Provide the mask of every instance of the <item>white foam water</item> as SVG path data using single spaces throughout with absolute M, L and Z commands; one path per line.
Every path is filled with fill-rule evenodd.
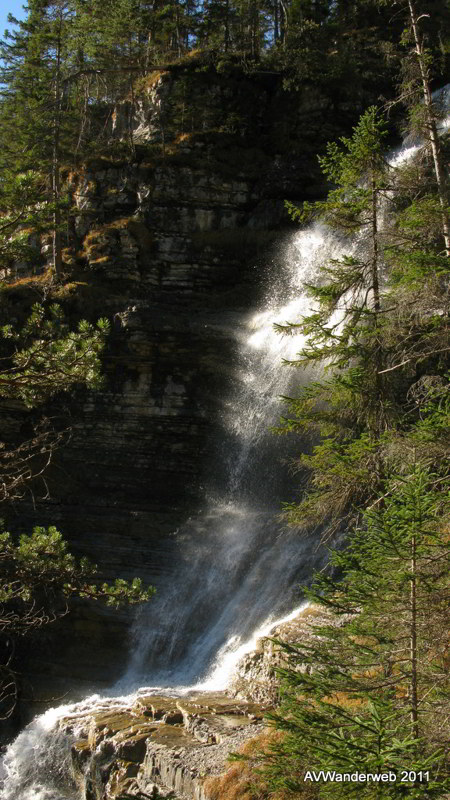
M 269 636 L 275 628 L 296 618 L 308 606 L 308 602 L 303 602 L 291 612 L 278 619 L 274 619 L 273 614 L 261 624 L 246 641 L 242 641 L 242 637 L 237 634 L 230 637 L 226 643 L 220 648 L 214 661 L 204 679 L 192 688 L 198 691 L 220 691 L 226 689 L 240 660 L 246 655 L 256 649 L 259 640 Z
M 298 604 L 297 584 L 307 582 L 321 558 L 316 550 L 314 537 L 299 539 L 295 536 L 281 535 L 281 525 L 278 519 L 281 487 L 276 485 L 278 474 L 287 471 L 281 460 L 286 458 L 286 440 L 280 445 L 268 428 L 279 420 L 281 408 L 279 397 L 288 393 L 299 376 L 297 371 L 281 365 L 282 360 L 292 360 L 303 346 L 303 336 L 279 336 L 274 331 L 274 324 L 298 321 L 311 312 L 311 301 L 304 288 L 305 283 L 313 281 L 321 264 L 339 258 L 353 246 L 321 225 L 317 224 L 295 235 L 288 245 L 281 274 L 269 289 L 260 309 L 247 317 L 235 332 L 238 345 L 235 387 L 224 401 L 223 422 L 226 443 L 221 455 L 227 466 L 227 481 L 221 492 L 211 492 L 202 512 L 184 525 L 176 534 L 180 545 L 177 570 L 162 594 L 138 614 L 129 669 L 119 684 L 122 691 L 140 684 L 150 674 L 159 686 L 193 686 L 212 680 L 211 665 L 215 664 L 215 676 L 219 675 L 222 655 L 231 664 L 232 642 L 242 645 L 273 618 L 283 616 Z

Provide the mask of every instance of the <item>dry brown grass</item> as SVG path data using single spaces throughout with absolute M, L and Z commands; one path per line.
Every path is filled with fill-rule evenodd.
M 266 797 L 268 793 L 268 789 L 261 777 L 255 771 L 259 753 L 268 747 L 269 743 L 272 739 L 273 733 L 265 732 L 248 741 L 240 748 L 239 753 L 246 756 L 248 760 L 238 761 L 232 764 L 226 772 L 218 776 L 212 776 L 205 781 L 204 788 L 205 794 L 208 800 L 255 800 Z
M 87 235 L 84 242 L 88 242 L 101 235 L 111 229 L 119 230 L 124 229 L 128 226 L 131 218 L 129 217 L 122 217 L 91 230 Z
M 79 287 L 87 286 L 88 284 L 86 282 L 76 281 L 72 281 L 64 284 L 58 288 L 53 292 L 53 297 L 58 300 L 63 300 L 67 298 L 71 295 L 78 291 Z
M 325 608 L 317 604 L 312 603 L 305 608 L 298 614 L 298 618 L 303 619 L 315 618 L 319 617 L 324 616 L 327 612 Z
M 21 288 L 31 288 L 35 287 L 41 289 L 45 286 L 52 284 L 53 280 L 53 271 L 51 267 L 48 267 L 44 272 L 38 275 L 31 276 L 10 280 L 2 287 L 2 291 L 6 291 Z
M 158 83 L 162 76 L 168 74 L 166 70 L 155 70 L 150 72 L 145 76 L 138 79 L 135 83 L 134 87 L 134 91 L 137 93 L 148 91 L 154 86 Z
M 340 706 L 340 707 L 348 710 L 352 710 L 356 708 L 360 708 L 366 705 L 366 701 L 348 694 L 347 692 L 342 692 L 338 691 L 331 696 L 322 698 L 324 702 Z
M 99 248 L 101 249 L 106 243 L 104 238 L 111 231 L 123 230 L 127 228 L 130 222 L 130 217 L 123 217 L 90 230 L 86 236 L 83 243 L 83 255 L 87 254 L 89 255 Z
M 182 133 L 178 134 L 174 140 L 174 144 L 180 144 L 187 141 L 191 140 L 194 136 L 193 132 L 188 133 L 184 132 L 186 133 Z
M 243 763 L 237 763 L 227 771 L 224 775 L 210 778 L 205 782 L 205 793 L 210 800 L 251 800 L 254 796 L 249 784 L 248 765 L 243 765 Z
M 283 738 L 283 733 L 267 728 L 263 733 L 245 743 L 239 750 L 239 754 L 245 756 L 245 760 L 234 762 L 226 772 L 221 775 L 208 778 L 203 785 L 205 796 L 210 800 L 267 800 L 292 800 L 293 795 L 286 790 L 273 791 L 262 774 L 257 770 L 263 762 L 263 754 L 274 744 Z M 315 800 L 317 793 L 315 787 L 310 784 L 305 784 L 305 790 L 295 796 L 305 800 Z
M 105 264 L 111 260 L 109 256 L 102 256 L 100 257 L 92 259 L 90 259 L 90 264 L 93 265 L 98 265 Z
M 188 62 L 197 58 L 204 54 L 205 52 L 206 51 L 201 48 L 194 48 L 188 52 L 183 56 L 182 61 L 184 62 Z

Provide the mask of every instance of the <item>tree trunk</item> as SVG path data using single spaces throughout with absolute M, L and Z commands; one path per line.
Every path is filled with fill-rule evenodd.
M 423 42 L 419 32 L 418 23 L 420 18 L 417 14 L 413 0 L 408 0 L 408 5 L 415 46 L 415 51 L 420 71 L 429 137 L 433 159 L 439 199 L 441 209 L 442 227 L 446 253 L 447 257 L 450 257 L 450 224 L 446 209 L 446 176 L 441 154 L 440 144 L 434 111 L 433 111 L 428 69 L 426 64 Z
M 286 37 L 288 28 L 288 11 L 286 3 L 284 0 L 280 0 L 281 13 L 280 16 L 280 38 L 282 43 L 285 44 Z
M 384 380 L 381 374 L 384 365 L 382 351 L 378 333 L 379 321 L 379 315 L 381 308 L 381 302 L 379 281 L 380 259 L 378 236 L 378 199 L 379 191 L 377 187 L 375 177 L 372 177 L 371 187 L 372 201 L 371 218 L 372 252 L 371 278 L 373 298 L 374 325 L 376 338 L 375 341 L 375 383 L 376 401 L 374 427 L 375 438 L 377 439 L 381 436 L 383 427 L 383 384 Z M 380 480 L 383 468 L 382 460 L 378 454 L 376 458 L 376 467 Z
M 416 538 L 414 534 L 411 541 L 411 578 L 410 601 L 410 662 L 411 666 L 410 689 L 410 696 L 411 710 L 410 710 L 412 734 L 415 739 L 419 739 L 418 712 L 418 685 L 417 662 L 417 587 L 416 583 L 417 575 L 417 567 Z
M 60 195 L 60 155 L 61 111 L 62 92 L 61 81 L 61 60 L 62 10 L 58 19 L 59 24 L 56 48 L 55 97 L 55 103 L 53 123 L 53 142 L 52 165 L 52 197 L 54 205 L 53 220 L 52 245 L 53 266 L 56 277 L 59 279 L 62 272 L 62 257 L 61 234 L 60 228 L 61 224 Z
M 279 0 L 275 0 L 274 7 L 274 40 L 276 44 L 279 38 Z
M 227 54 L 230 44 L 230 15 L 229 0 L 226 0 L 225 6 L 224 29 L 224 49 Z
M 378 193 L 375 178 L 373 178 L 372 181 L 372 261 L 372 285 L 374 304 L 374 310 L 377 316 L 381 308 L 380 299 L 379 276 L 379 258 L 378 235 L 378 207 L 377 209 Z

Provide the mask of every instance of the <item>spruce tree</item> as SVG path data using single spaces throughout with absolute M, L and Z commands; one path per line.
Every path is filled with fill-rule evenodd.
M 319 782 L 318 796 L 339 798 L 348 796 L 443 797 L 449 789 L 447 739 L 450 688 L 445 656 L 449 589 L 450 550 L 445 525 L 450 511 L 446 480 L 417 467 L 406 476 L 395 475 L 387 484 L 383 499 L 364 514 L 363 524 L 352 532 L 345 550 L 330 552 L 334 575 L 317 574 L 308 598 L 329 611 L 330 624 L 312 627 L 307 641 L 284 647 L 288 664 L 282 671 L 282 701 L 279 713 L 270 716 L 277 728 L 286 734 L 266 755 L 265 769 L 273 788 L 286 788 L 301 795 L 309 780 L 306 771 L 333 770 L 347 773 L 396 774 L 396 779 L 389 782 Z
M 325 200 L 299 210 L 290 205 L 292 217 L 303 219 L 317 215 L 335 229 L 358 238 L 358 246 L 353 253 L 321 266 L 314 282 L 305 285 L 316 309 L 300 321 L 276 326 L 281 334 L 303 333 L 308 338 L 298 358 L 287 363 L 295 367 L 322 365 L 333 374 L 304 387 L 298 397 L 283 398 L 291 415 L 282 420 L 277 432 L 312 432 L 326 438 L 314 448 L 313 455 L 301 455 L 297 465 L 309 467 L 312 475 L 310 491 L 303 503 L 287 507 L 290 522 L 300 525 L 303 518 L 320 523 L 327 519 L 336 522 L 344 515 L 352 513 L 352 506 L 375 494 L 383 473 L 378 452 L 380 438 L 395 413 L 395 401 L 381 374 L 384 362 L 384 354 L 381 334 L 385 318 L 380 287 L 383 253 L 380 235 L 382 208 L 381 201 L 389 184 L 389 167 L 384 156 L 385 124 L 373 106 L 362 116 L 351 138 L 342 138 L 340 144 L 329 144 L 327 154 L 321 160 L 322 170 L 337 186 Z
M 4 87 L 2 91 L 2 119 L 0 133 L 2 144 L 2 167 L 13 181 L 32 170 L 36 170 L 41 179 L 35 196 L 29 198 L 39 210 L 39 217 L 42 222 L 42 202 L 46 204 L 48 224 L 52 234 L 53 266 L 57 277 L 61 274 L 62 259 L 61 229 L 64 200 L 62 196 L 60 170 L 66 153 L 73 152 L 74 144 L 76 110 L 73 106 L 65 79 L 68 67 L 69 55 L 67 48 L 69 30 L 74 11 L 70 3 L 63 0 L 48 2 L 41 0 L 30 0 L 27 20 L 18 23 L 19 30 L 2 43 L 1 53 L 3 64 L 0 74 Z
M 351 138 L 328 146 L 327 154 L 321 161 L 325 174 L 336 186 L 325 201 L 291 210 L 292 216 L 304 220 L 316 215 L 343 235 L 343 251 L 348 245 L 349 255 L 322 265 L 307 289 L 315 307 L 300 321 L 276 326 L 282 335 L 301 333 L 307 338 L 297 359 L 287 363 L 295 367 L 321 366 L 323 377 L 302 388 L 297 396 L 283 398 L 291 415 L 282 419 L 278 433 L 308 433 L 321 438 L 310 454 L 301 454 L 294 464 L 310 471 L 308 492 L 301 502 L 285 505 L 288 522 L 301 528 L 313 521 L 330 532 L 356 518 L 367 501 L 375 499 L 386 471 L 407 467 L 414 451 L 430 465 L 441 463 L 448 455 L 443 419 L 449 420 L 445 398 L 448 379 L 449 332 L 448 323 L 448 259 L 442 249 L 442 208 L 436 186 L 421 159 L 395 167 L 387 162 L 385 154 L 385 128 L 374 107 L 362 117 Z
M 426 44 L 426 34 L 423 30 L 423 24 L 432 16 L 436 14 L 442 15 L 442 10 L 436 9 L 432 3 L 421 0 L 405 0 L 403 4 L 408 17 L 413 58 L 416 65 L 416 75 L 407 75 L 405 90 L 407 98 L 407 103 L 416 122 L 420 119 L 419 127 L 429 145 L 432 155 L 436 183 L 441 213 L 442 235 L 444 240 L 446 256 L 450 258 L 450 219 L 448 209 L 448 196 L 447 175 L 438 132 L 438 117 L 432 97 L 431 86 L 431 53 Z M 419 88 L 422 102 L 420 106 L 415 105 L 410 101 Z M 447 24 L 449 21 L 449 14 L 447 8 Z

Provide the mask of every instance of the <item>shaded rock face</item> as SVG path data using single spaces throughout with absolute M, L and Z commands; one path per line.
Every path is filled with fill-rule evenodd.
M 10 525 L 27 531 L 35 524 L 56 524 L 69 541 L 72 550 L 95 560 L 106 577 L 139 575 L 159 587 L 174 570 L 178 528 L 200 507 L 212 470 L 221 478 L 222 460 L 217 450 L 224 396 L 229 396 L 235 378 L 236 333 L 249 309 L 256 306 L 265 264 L 273 258 L 284 221 L 283 199 L 296 185 L 299 197 L 314 194 L 314 175 L 301 175 L 305 163 L 273 152 L 279 137 L 279 86 L 246 84 L 245 88 L 227 87 L 225 78 L 207 88 L 209 101 L 203 102 L 200 129 L 206 132 L 215 113 L 215 134 L 192 135 L 193 121 L 178 140 L 180 97 L 183 91 L 182 78 L 162 76 L 141 97 L 132 115 L 136 134 L 136 159 L 129 162 L 94 160 L 67 179 L 76 212 L 65 253 L 68 282 L 61 301 L 73 318 L 108 316 L 113 326 L 104 361 L 106 387 L 95 395 L 80 391 L 67 402 L 63 414 L 71 430 L 70 442 L 56 455 L 48 477 L 49 497 L 21 507 L 19 522 L 13 518 Z M 26 680 L 34 685 L 39 699 L 58 696 L 70 688 L 73 697 L 116 680 L 123 670 L 128 657 L 130 614 L 114 615 L 83 603 L 75 614 L 54 625 L 45 637 L 23 646 Z M 124 135 L 124 121 L 118 108 L 114 124 L 116 136 Z M 200 98 L 205 90 L 201 74 L 194 90 Z M 254 146 L 249 143 L 248 132 L 260 137 Z M 161 149 L 163 127 L 166 144 Z

